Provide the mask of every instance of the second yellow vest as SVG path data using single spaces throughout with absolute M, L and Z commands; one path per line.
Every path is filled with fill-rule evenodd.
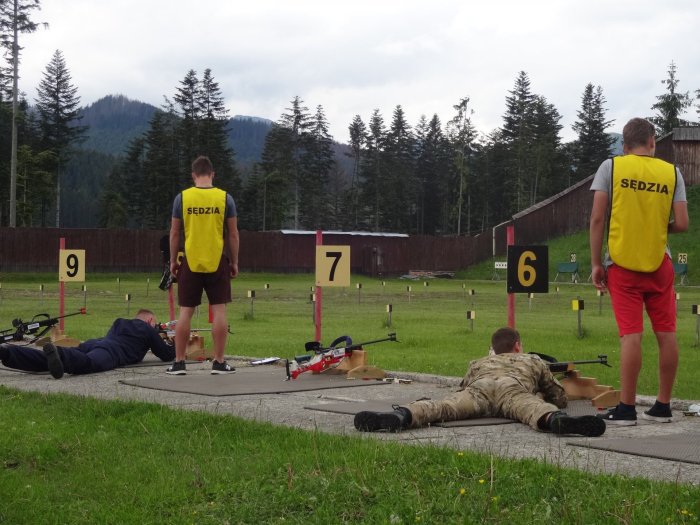
M 608 248 L 610 257 L 615 264 L 629 270 L 650 273 L 658 269 L 662 262 L 666 251 L 668 228 L 672 207 L 676 181 L 675 166 L 666 162 L 652 157 L 633 155 L 626 155 L 613 158 L 611 182 L 611 204 L 608 235 Z

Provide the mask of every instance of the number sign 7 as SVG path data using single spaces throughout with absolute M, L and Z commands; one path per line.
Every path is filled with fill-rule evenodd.
M 316 286 L 346 287 L 350 287 L 350 246 L 316 246 Z

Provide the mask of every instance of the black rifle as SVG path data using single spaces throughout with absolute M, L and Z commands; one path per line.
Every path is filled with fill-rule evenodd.
M 612 366 L 608 364 L 607 355 L 598 355 L 597 359 L 590 360 L 568 361 L 557 361 L 557 359 L 548 355 L 535 352 L 530 352 L 530 353 L 538 356 L 548 363 L 549 368 L 552 373 L 564 373 L 571 372 L 575 367 L 575 365 L 582 364 L 600 364 L 608 367 Z
M 86 309 L 82 308 L 76 312 L 53 318 L 45 313 L 37 314 L 28 322 L 24 322 L 21 318 L 13 319 L 12 324 L 13 328 L 0 331 L 0 342 L 4 343 L 12 341 L 22 341 L 25 335 L 32 335 L 41 332 L 35 336 L 34 341 L 38 339 L 48 332 L 51 328 L 59 323 L 60 319 L 76 315 L 86 315 Z

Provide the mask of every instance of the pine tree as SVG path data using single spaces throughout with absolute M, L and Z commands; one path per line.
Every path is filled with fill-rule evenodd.
M 382 199 L 385 183 L 385 161 L 384 157 L 387 139 L 386 129 L 383 118 L 379 110 L 375 109 L 370 119 L 368 126 L 369 131 L 366 136 L 366 150 L 361 165 L 360 188 L 364 205 L 362 216 L 367 218 L 365 225 L 375 231 L 380 231 L 380 224 L 383 224 Z
M 578 136 L 574 146 L 574 167 L 577 174 L 577 180 L 584 178 L 595 172 L 600 164 L 611 155 L 615 138 L 605 131 L 613 124 L 614 120 L 605 120 L 605 99 L 601 86 L 594 87 L 592 83 L 588 83 L 585 87 L 582 97 L 581 107 L 577 113 L 578 120 L 572 125 L 572 129 L 576 132 Z
M 304 167 L 304 176 L 300 183 L 301 191 L 301 224 L 308 229 L 324 228 L 327 224 L 326 220 L 330 211 L 328 205 L 328 195 L 326 191 L 330 173 L 335 164 L 334 154 L 332 148 L 332 138 L 329 132 L 329 125 L 322 106 L 319 105 L 309 127 L 308 141 L 302 159 L 302 163 Z
M 80 111 L 80 98 L 77 94 L 77 88 L 71 82 L 71 76 L 62 53 L 58 49 L 54 54 L 44 73 L 37 91 L 36 107 L 39 115 L 39 127 L 41 131 L 44 147 L 53 151 L 56 156 L 55 176 L 56 198 L 56 215 L 55 226 L 60 227 L 61 185 L 61 171 L 73 153 L 73 147 L 83 140 L 87 127 L 78 125 L 81 118 Z
M 295 96 L 291 103 L 291 107 L 286 109 L 287 113 L 281 115 L 280 125 L 287 130 L 291 157 L 291 176 L 290 185 L 293 191 L 292 196 L 293 209 L 292 213 L 294 230 L 300 228 L 300 209 L 302 205 L 301 198 L 301 185 L 305 174 L 302 159 L 304 155 L 308 150 L 309 142 L 309 133 L 312 123 L 308 108 L 303 105 L 303 101 L 299 96 Z
M 353 120 L 348 129 L 349 130 L 351 153 L 353 160 L 353 168 L 350 186 L 350 195 L 349 200 L 351 204 L 351 215 L 353 219 L 351 223 L 353 229 L 357 229 L 358 225 L 359 201 L 358 203 L 359 193 L 359 183 L 360 169 L 362 161 L 362 156 L 366 142 L 367 128 L 359 115 L 355 115 Z
M 499 137 L 504 140 L 510 152 L 510 161 L 506 168 L 507 187 L 509 191 L 503 196 L 510 202 L 510 207 L 513 212 L 520 210 L 527 201 L 527 176 L 529 169 L 529 155 L 532 142 L 532 117 L 534 97 L 530 90 L 530 82 L 527 74 L 522 70 L 518 75 L 513 89 L 506 98 L 506 112 L 503 117 L 504 123 Z
M 416 233 L 425 234 L 447 233 L 451 209 L 450 194 L 450 188 L 452 169 L 450 145 L 442 130 L 440 118 L 435 114 L 429 121 L 423 116 L 416 127 L 417 149 L 416 171 L 417 187 L 417 220 Z
M 533 205 L 548 196 L 556 193 L 559 189 L 563 189 L 562 184 L 558 177 L 564 172 L 566 167 L 562 162 L 563 158 L 561 154 L 559 133 L 562 127 L 559 122 L 562 118 L 557 109 L 542 96 L 536 95 L 533 102 L 532 121 L 533 142 L 530 151 L 532 157 L 531 170 L 527 177 L 528 182 L 529 206 Z
M 666 86 L 667 92 L 656 97 L 657 101 L 650 109 L 657 111 L 656 115 L 650 118 L 651 122 L 655 124 L 660 135 L 664 135 L 673 131 L 674 128 L 688 125 L 688 121 L 682 118 L 683 114 L 692 104 L 689 94 L 689 92 L 682 93 L 677 91 L 679 81 L 676 77 L 677 67 L 672 60 L 668 70 L 668 77 L 660 82 Z
M 386 143 L 386 182 L 383 195 L 383 207 L 386 213 L 385 218 L 385 227 L 391 231 L 408 232 L 415 228 L 416 198 L 415 159 L 415 138 L 401 106 L 397 105 L 394 111 L 391 125 L 387 134 Z

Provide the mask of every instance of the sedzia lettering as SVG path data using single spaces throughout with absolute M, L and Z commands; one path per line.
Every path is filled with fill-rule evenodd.
M 202 215 L 217 214 L 221 214 L 220 208 L 216 206 L 214 207 L 188 207 L 186 211 L 188 215 Z
M 622 188 L 629 188 L 635 191 L 642 191 L 659 193 L 668 195 L 669 193 L 668 186 L 664 184 L 660 184 L 653 182 L 648 182 L 640 181 L 635 179 L 631 179 L 623 178 L 620 182 Z

